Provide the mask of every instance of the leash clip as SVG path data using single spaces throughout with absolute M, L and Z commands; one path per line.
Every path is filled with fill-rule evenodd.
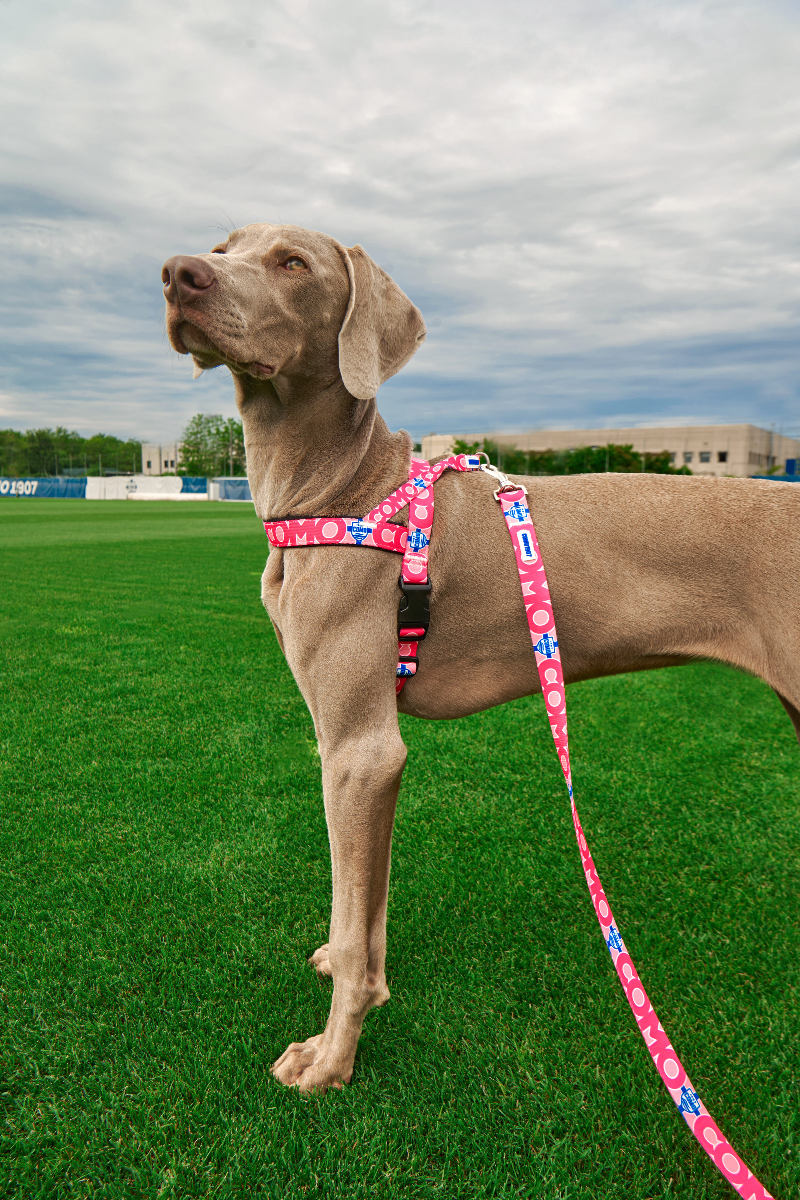
M 524 495 L 528 495 L 527 489 L 521 484 L 516 484 L 509 480 L 498 468 L 487 462 L 486 464 L 481 464 L 480 470 L 495 478 L 501 484 L 493 493 L 494 499 L 499 502 L 499 496 L 502 492 L 521 490 Z

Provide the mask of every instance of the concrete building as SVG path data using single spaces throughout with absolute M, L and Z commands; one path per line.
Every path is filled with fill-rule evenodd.
M 142 443 L 142 474 L 149 476 L 175 473 L 182 461 L 182 442 L 176 441 L 168 444 Z
M 675 466 L 687 465 L 693 474 L 746 477 L 768 473 L 776 465 L 782 473 L 794 474 L 800 454 L 800 440 L 747 424 L 725 425 L 646 427 L 569 430 L 545 429 L 516 434 L 503 432 L 463 435 L 468 442 L 488 438 L 499 445 L 524 451 L 565 450 L 588 446 L 603 446 L 609 444 L 632 445 L 636 452 L 658 453 L 667 449 Z M 422 455 L 429 460 L 449 453 L 456 436 L 432 434 L 422 439 Z

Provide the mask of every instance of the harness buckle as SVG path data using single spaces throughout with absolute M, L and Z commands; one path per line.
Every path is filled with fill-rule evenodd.
M 401 630 L 415 630 L 415 637 L 408 636 L 404 639 L 419 641 L 425 637 L 430 623 L 430 596 L 432 586 L 429 580 L 422 584 L 406 582 L 401 575 L 397 582 L 402 594 L 398 610 L 398 637 L 402 638 Z

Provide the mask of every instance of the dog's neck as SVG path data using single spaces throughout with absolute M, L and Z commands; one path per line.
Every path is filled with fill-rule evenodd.
M 307 387 L 301 382 L 279 378 L 262 382 L 240 374 L 235 377 L 237 403 L 242 417 L 249 483 L 258 515 L 263 521 L 292 516 L 362 516 L 406 479 L 411 448 L 410 436 L 404 431 L 391 433 L 377 410 L 376 399 L 358 400 L 349 394 L 339 377 L 324 389 Z

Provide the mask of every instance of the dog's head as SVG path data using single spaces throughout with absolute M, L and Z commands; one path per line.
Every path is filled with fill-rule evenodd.
M 373 397 L 381 383 L 401 369 L 425 339 L 426 331 L 420 312 L 390 277 L 358 246 L 348 249 L 327 235 L 296 227 L 258 224 L 238 229 L 208 254 L 171 257 L 162 268 L 169 340 L 177 352 L 192 355 L 197 371 L 224 364 L 235 374 L 265 381 L 279 375 L 305 377 L 322 387 L 331 384 L 339 373 L 349 393 L 362 400 Z

